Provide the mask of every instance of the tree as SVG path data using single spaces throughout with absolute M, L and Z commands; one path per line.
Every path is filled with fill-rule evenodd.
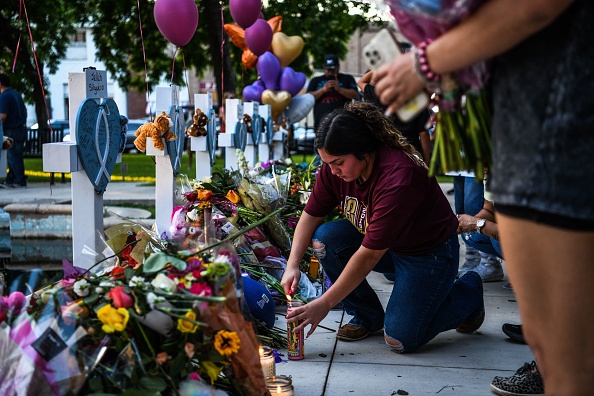
M 72 36 L 76 31 L 80 16 L 83 15 L 85 3 L 80 0 L 52 0 L 51 5 L 51 12 L 48 12 L 48 2 L 43 0 L 29 0 L 21 2 L 5 0 L 0 0 L 0 47 L 3 51 L 0 55 L 0 70 L 10 76 L 12 88 L 23 94 L 25 102 L 35 104 L 35 110 L 38 122 L 42 125 L 47 125 L 47 112 L 45 94 L 48 100 L 52 98 L 47 89 L 47 82 L 44 75 L 44 66 L 52 73 L 56 71 L 60 61 L 64 58 Z M 10 70 L 18 48 L 14 73 Z M 31 36 L 28 34 L 30 25 Z M 33 43 L 29 40 L 32 35 Z M 33 55 L 33 44 L 35 51 Z

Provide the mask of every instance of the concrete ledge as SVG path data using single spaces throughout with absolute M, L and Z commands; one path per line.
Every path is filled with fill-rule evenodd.
M 72 206 L 65 204 L 11 204 L 6 206 L 3 210 L 10 215 L 10 238 L 36 239 L 40 238 L 51 239 L 72 239 Z M 114 225 L 126 222 L 135 222 L 150 229 L 154 223 L 154 220 L 149 218 L 151 213 L 142 209 L 134 208 L 112 207 L 104 207 L 104 229 L 108 228 Z

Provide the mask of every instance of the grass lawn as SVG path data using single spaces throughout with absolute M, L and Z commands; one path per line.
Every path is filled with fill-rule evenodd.
M 155 166 L 154 157 L 148 156 L 141 153 L 135 154 L 123 154 L 121 163 L 116 164 L 112 176 L 112 182 L 131 181 L 150 183 L 154 183 L 155 179 Z M 42 158 L 25 158 L 25 167 L 28 178 L 28 182 L 50 182 L 50 173 L 43 172 Z M 191 179 L 195 177 L 195 157 L 189 158 L 188 154 L 184 154 L 181 166 L 180 173 L 188 175 Z M 306 155 L 298 154 L 292 156 L 293 161 L 299 163 L 305 162 L 309 163 L 312 159 L 314 155 Z M 214 168 L 220 169 L 224 167 L 224 161 L 222 157 L 216 157 Z M 439 182 L 451 182 L 453 177 L 440 175 L 436 177 Z M 61 174 L 55 174 L 54 176 L 57 181 L 61 179 Z M 65 179 L 70 179 L 70 174 L 65 174 Z

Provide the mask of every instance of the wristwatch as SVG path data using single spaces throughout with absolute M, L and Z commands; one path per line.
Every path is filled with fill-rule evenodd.
M 476 223 L 476 229 L 477 233 L 482 234 L 482 229 L 485 225 L 486 223 L 486 219 L 484 219 L 480 218 Z

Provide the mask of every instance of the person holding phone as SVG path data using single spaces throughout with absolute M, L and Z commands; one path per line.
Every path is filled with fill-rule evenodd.
M 483 2 L 459 23 L 429 43 L 414 43 L 418 46 L 426 45 L 422 57 L 403 57 L 377 70 L 373 79 L 381 102 L 393 111 L 424 88 L 424 83 L 415 71 L 415 62 L 423 63 L 418 70 L 438 76 L 460 70 L 477 62 L 493 58 L 492 91 L 493 112 L 492 133 L 493 164 L 490 170 L 489 188 L 494 200 L 499 231 L 509 277 L 518 301 L 525 339 L 534 353 L 548 395 L 590 395 L 594 386 L 594 295 L 594 193 L 592 155 L 594 148 L 594 99 L 593 36 L 594 2 L 587 0 L 536 0 L 530 1 L 491 0 Z M 394 2 L 393 15 L 403 13 L 400 2 Z M 423 22 L 413 16 L 409 21 L 413 27 Z
M 311 79 L 308 86 L 307 91 L 313 95 L 316 101 L 314 107 L 314 126 L 316 133 L 323 117 L 327 114 L 338 108 L 342 108 L 345 104 L 350 102 L 358 97 L 358 91 L 356 81 L 351 75 L 340 73 L 340 64 L 337 56 L 333 54 L 325 55 L 324 62 L 324 74 Z

